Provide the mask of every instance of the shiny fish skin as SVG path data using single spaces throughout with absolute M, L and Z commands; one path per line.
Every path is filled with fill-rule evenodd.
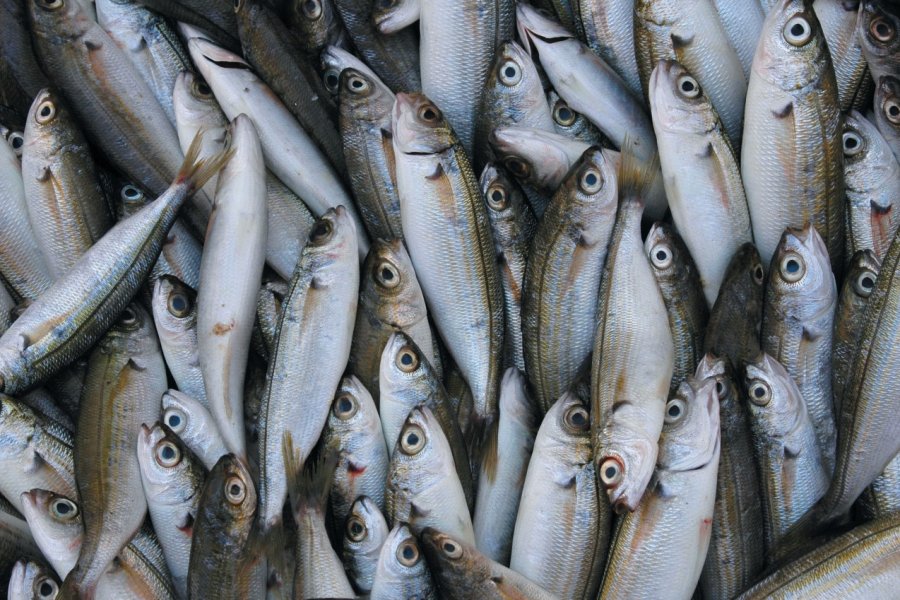
M 536 217 L 521 191 L 503 171 L 489 162 L 481 174 L 480 185 L 488 210 L 501 282 L 503 289 L 506 329 L 504 366 L 516 366 L 521 372 L 525 370 L 522 318 L 522 307 L 524 300 L 524 281 L 529 250 L 537 226 Z
M 598 148 L 589 148 L 571 169 L 544 214 L 532 240 L 526 268 L 523 295 L 522 322 L 526 371 L 537 404 L 543 414 L 586 372 L 597 329 L 598 313 L 598 295 L 616 215 L 618 186 L 615 168 Z
M 233 50 L 239 50 L 241 46 L 234 16 L 233 5 L 216 0 L 138 0 L 142 4 L 174 21 L 178 21 L 183 25 L 190 25 L 200 29 L 214 40 Z
M 843 193 L 841 140 L 842 124 L 835 79 L 828 47 L 815 14 L 806 0 L 780 0 L 765 21 L 749 80 L 741 160 L 741 166 L 755 241 L 764 264 L 770 262 L 785 226 L 800 227 L 811 221 L 825 240 L 834 270 L 839 271 L 842 265 L 843 239 Z
M 844 176 L 846 191 L 845 258 L 850 259 L 858 250 L 871 249 L 879 260 L 883 258 L 900 224 L 900 181 L 900 168 L 889 145 L 875 126 L 858 112 L 852 111 L 846 116 L 843 136 Z
M 557 133 L 553 130 L 548 131 L 533 128 L 513 127 L 502 127 L 494 130 L 491 135 L 490 142 L 497 159 L 518 181 L 534 186 L 551 197 L 555 193 L 572 167 L 589 148 L 588 144 Z M 541 212 L 538 217 L 542 219 L 545 213 Z M 611 157 L 610 150 L 605 153 Z
M 565 101 L 554 91 L 550 90 L 547 95 L 547 101 L 550 107 L 555 129 L 557 133 L 587 144 L 597 146 L 606 146 L 610 145 L 603 135 L 585 116 L 571 109 Z
M 545 416 L 537 435 L 524 482 L 511 547 L 510 568 L 524 575 L 560 598 L 595 598 L 600 581 L 600 566 L 605 559 L 612 513 L 606 499 L 600 495 L 591 455 L 590 416 L 584 403 L 576 395 L 566 392 L 556 401 Z M 566 548 L 580 548 L 577 553 L 567 553 Z
M 152 312 L 162 351 L 168 367 L 180 391 L 196 399 L 209 409 L 200 365 L 196 325 L 197 315 L 196 292 L 175 278 L 164 276 L 155 282 L 152 298 Z
M 862 52 L 872 77 L 876 83 L 885 75 L 900 76 L 900 65 L 898 37 L 900 25 L 900 17 L 895 6 L 883 0 L 862 0 L 856 23 L 857 43 L 862 47 Z
M 900 513 L 900 458 L 896 457 L 888 463 L 885 469 L 862 494 L 855 505 L 855 511 L 862 520 L 871 520 L 881 518 Z
M 596 54 L 602 58 L 625 82 L 632 95 L 638 99 L 642 99 L 642 90 L 634 48 L 633 17 L 635 0 L 609 0 L 601 2 L 594 0 L 577 0 L 574 4 L 578 33 L 583 42 Z
M 309 240 L 303 250 L 282 309 L 275 346 L 269 363 L 259 416 L 259 515 L 264 531 L 279 523 L 287 493 L 282 445 L 284 434 L 290 431 L 304 463 L 318 439 L 327 419 L 329 406 L 348 360 L 359 287 L 357 233 L 349 213 L 341 206 L 326 212 L 313 227 Z M 314 363 L 322 368 L 298 370 L 295 366 Z
M 79 257 L 111 227 L 112 219 L 103 200 L 89 148 L 71 113 L 60 97 L 49 89 L 44 89 L 37 95 L 29 113 L 25 129 L 25 142 L 22 158 L 22 174 L 31 224 L 53 278 L 57 279 L 72 267 Z
M 833 471 L 836 435 L 830 372 L 833 343 L 833 324 L 838 299 L 835 279 L 829 268 L 829 259 L 823 240 L 810 225 L 801 230 L 790 228 L 786 230 L 774 256 L 767 287 L 761 337 L 763 350 L 782 365 L 797 385 L 808 411 L 829 474 Z
M 747 81 L 742 64 L 717 14 L 713 0 L 635 0 L 634 25 L 635 50 L 645 97 L 650 98 L 648 93 L 651 74 L 661 60 L 677 60 L 696 78 L 719 117 L 730 141 L 736 147 L 740 146 Z
M 393 34 L 404 29 L 417 22 L 420 18 L 421 0 L 375 0 L 372 14 L 372 19 L 379 31 L 385 34 Z
M 6 573 L 17 560 L 24 558 L 43 561 L 42 555 L 32 536 L 28 525 L 21 517 L 12 514 L 5 509 L 0 509 L 0 563 Z
M 666 421 L 659 443 L 659 458 L 654 481 L 636 511 L 627 515 L 618 522 L 611 541 L 611 548 L 600 596 L 605 599 L 640 597 L 653 598 L 688 598 L 697 585 L 706 556 L 710 538 L 720 451 L 719 409 L 714 380 L 699 381 L 692 378 L 682 383 L 676 395 L 666 406 Z
M 682 240 L 670 225 L 659 222 L 652 226 L 643 245 L 666 307 L 675 352 L 673 374 L 669 391 L 670 396 L 674 395 L 682 381 L 693 375 L 703 354 L 703 340 L 709 313 L 703 297 L 697 268 Z
M 176 434 L 181 438 L 208 470 L 212 469 L 221 456 L 227 453 L 224 442 L 207 408 L 198 401 L 177 390 L 170 389 L 163 394 L 160 420 Z
M 857 599 L 890 597 L 894 595 L 900 582 L 897 553 L 897 540 L 900 516 L 896 515 L 854 528 L 848 532 L 786 565 L 741 595 L 738 600 L 761 600 L 765 598 L 789 598 L 814 597 L 826 599 L 852 598 Z
M 147 510 L 136 451 L 138 434 L 142 423 L 156 421 L 160 407 L 159 400 L 166 389 L 165 367 L 151 317 L 136 304 L 131 304 L 91 353 L 75 441 L 75 469 L 85 526 L 85 540 L 76 566 L 66 579 L 64 586 L 66 590 L 92 596 L 104 570 L 140 527 Z
M 59 588 L 59 582 L 49 569 L 38 563 L 30 561 L 24 562 L 20 560 L 14 566 L 10 577 L 7 600 L 26 600 L 39 599 L 43 597 L 55 597 Z
M 634 157 L 626 155 L 619 173 L 619 204 L 600 289 L 598 305 L 598 323 L 591 368 L 591 425 L 597 475 L 616 511 L 635 510 L 651 478 L 657 455 L 657 441 L 663 425 L 664 409 L 674 366 L 674 348 L 665 305 L 643 248 L 640 225 L 647 182 L 657 170 L 652 166 L 645 172 L 636 165 Z
M 663 179 L 673 219 L 699 270 L 707 303 L 711 307 L 715 302 L 729 261 L 740 245 L 753 239 L 747 202 L 735 152 L 712 105 L 694 77 L 676 61 L 666 61 L 656 64 L 649 83 L 649 100 L 659 148 Z
M 900 79 L 892 76 L 887 76 L 880 79 L 876 87 L 874 106 L 875 123 L 880 132 L 890 146 L 895 157 L 900 162 L 900 127 Z
M 33 489 L 22 493 L 21 500 L 25 517 L 35 542 L 61 579 L 65 578 L 75 565 L 82 545 L 84 532 L 80 510 L 78 504 L 66 496 L 40 489 Z
M 873 85 L 870 67 L 865 57 L 860 36 L 864 19 L 859 17 L 866 12 L 858 10 L 861 2 L 837 0 L 815 0 L 813 6 L 828 44 L 834 67 L 841 110 L 846 112 L 852 109 L 861 110 L 870 104 Z
M 214 207 L 210 217 L 202 256 L 196 313 L 196 332 L 199 357 L 208 406 L 229 451 L 244 461 L 247 457 L 243 419 L 243 385 L 252 328 L 256 311 L 256 300 L 264 265 L 267 229 L 265 176 L 262 151 L 256 129 L 249 117 L 239 115 L 229 126 L 229 147 L 235 154 L 219 175 Z
M 765 17 L 765 13 L 760 5 L 754 1 L 734 3 L 729 0 L 712 0 L 726 34 L 741 63 L 745 76 L 749 78 L 752 63 L 760 33 Z
M 746 365 L 746 384 L 753 443 L 761 486 L 767 555 L 770 560 L 772 553 L 781 544 L 788 529 L 802 517 L 824 494 L 828 487 L 829 471 L 817 442 L 814 428 L 799 390 L 783 366 L 768 354 L 762 354 L 752 363 Z
M 409 598 L 417 598 L 421 600 L 436 600 L 439 596 L 423 553 L 416 538 L 412 534 L 408 526 L 402 524 L 394 526 L 385 540 L 380 553 L 370 596 L 370 600 L 405 600 Z
M 349 511 L 349 517 L 342 526 L 343 537 L 342 560 L 351 583 L 358 592 L 363 594 L 372 592 L 377 567 L 382 551 L 382 547 L 389 535 L 390 530 L 378 506 L 367 496 L 362 495 L 355 499 Z

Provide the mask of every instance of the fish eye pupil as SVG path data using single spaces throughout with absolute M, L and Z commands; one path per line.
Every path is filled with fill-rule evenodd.
M 446 542 L 443 544 L 443 548 L 446 553 L 452 553 L 456 551 L 456 545 L 450 542 Z
M 511 66 L 507 66 L 504 70 L 504 74 L 507 78 L 511 78 L 515 77 L 516 73 L 516 71 L 515 67 Z
M 616 476 L 617 472 L 617 468 L 613 466 L 609 466 L 605 469 L 604 473 L 606 478 L 610 480 L 614 478 Z
M 187 307 L 187 299 L 180 295 L 175 295 L 172 300 L 172 306 L 175 311 L 179 312 L 184 311 Z
M 870 289 L 874 287 L 874 281 L 872 277 L 870 276 L 864 276 L 861 280 L 861 284 L 864 289 Z
M 408 560 L 409 560 L 413 559 L 415 555 L 415 551 L 414 550 L 411 546 L 407 545 L 403 549 L 402 553 L 404 558 Z
M 755 269 L 754 271 L 754 275 L 756 279 L 761 280 L 763 279 L 763 272 L 762 267 L 758 265 Z
M 504 193 L 499 190 L 495 190 L 491 193 L 491 197 L 492 201 L 498 204 L 502 202 L 504 198 Z
M 338 83 L 338 77 L 336 74 L 332 73 L 328 73 L 326 76 L 326 83 L 331 87 L 336 87 Z
M 56 510 L 59 514 L 63 515 L 67 514 L 71 512 L 71 508 L 68 503 L 64 502 L 59 502 L 56 506 Z
M 800 266 L 798 262 L 793 259 L 791 259 L 786 262 L 786 272 L 793 274 L 799 272 Z
M 394 277 L 393 273 L 389 268 L 385 267 L 382 270 L 381 275 L 383 279 L 387 281 L 391 281 Z
M 592 173 L 588 173 L 585 177 L 585 183 L 589 186 L 593 186 L 597 184 L 598 182 L 598 178 L 596 174 Z
M 13 149 L 17 149 L 21 148 L 24 142 L 23 138 L 17 135 L 12 139 L 11 145 L 12 144 Z
M 802 24 L 796 22 L 790 29 L 791 34 L 797 37 L 801 36 L 804 32 L 804 28 Z
M 175 453 L 174 449 L 169 446 L 163 448 L 161 453 L 164 460 L 171 460 L 175 458 Z
M 339 400 L 339 408 L 340 412 L 345 413 L 352 411 L 352 402 L 348 398 L 344 397 Z
M 363 528 L 361 524 L 357 522 L 354 522 L 351 526 L 351 532 L 355 535 L 359 535 L 363 532 Z
M 408 445 L 413 446 L 417 445 L 419 442 L 419 437 L 416 433 L 412 432 L 407 435 L 407 441 Z
M 232 484 L 229 488 L 229 494 L 234 497 L 238 497 L 241 493 L 241 489 L 239 485 L 235 483 L 236 484 Z
M 668 411 L 668 415 L 673 418 L 679 416 L 681 413 L 681 408 L 676 404 L 674 404 L 669 407 Z
M 561 107 L 558 112 L 559 119 L 563 121 L 570 121 L 573 117 L 573 113 L 569 108 L 565 107 Z
M 413 361 L 412 355 L 409 353 L 404 353 L 401 357 L 401 362 L 403 365 L 408 366 L 412 365 Z
M 50 115 L 51 111 L 50 107 L 48 106 L 44 106 L 41 110 L 40 112 L 41 116 L 46 117 Z
M 39 591 L 42 596 L 49 596 L 53 591 L 53 587 L 50 583 L 45 581 L 46 582 L 41 583 Z
M 684 92 L 689 92 L 693 91 L 695 87 L 693 83 L 689 80 L 684 80 L 681 87 Z
M 175 414 L 169 416 L 168 422 L 169 426 L 173 428 L 178 427 L 181 423 L 181 418 L 177 415 L 173 415 Z
M 351 86 L 355 89 L 361 89 L 364 85 L 364 83 L 359 79 L 354 79 L 351 84 Z
M 659 250 L 656 255 L 657 259 L 657 260 L 662 261 L 666 260 L 667 256 L 667 254 L 665 250 Z
M 762 386 L 759 386 L 755 387 L 753 392 L 755 397 L 760 398 L 764 396 L 765 395 L 765 391 L 763 387 Z
M 717 381 L 716 384 L 716 391 L 717 395 L 721 396 L 724 391 L 724 387 L 721 381 Z
M 429 120 L 434 120 L 436 116 L 436 114 L 433 109 L 429 108 L 427 108 L 423 113 L 423 118 L 426 120 L 431 121 Z
M 897 104 L 893 104 L 888 108 L 888 112 L 890 116 L 895 117 L 900 116 L 900 106 L 896 105 Z

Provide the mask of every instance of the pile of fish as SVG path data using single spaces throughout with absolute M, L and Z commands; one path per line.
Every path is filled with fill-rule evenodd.
M 0 0 L 0 577 L 10 599 L 567 599 L 900 598 L 900 58 L 900 6 L 879 0 L 393 0 Z

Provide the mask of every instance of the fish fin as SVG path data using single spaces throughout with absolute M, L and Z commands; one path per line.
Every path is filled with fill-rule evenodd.
M 196 134 L 189 147 L 175 180 L 175 184 L 187 184 L 191 190 L 199 189 L 229 161 L 234 152 L 234 148 L 228 148 L 206 159 L 199 159 L 202 141 L 205 131 L 201 129 Z
M 283 447 L 291 505 L 295 519 L 300 510 L 308 510 L 325 511 L 333 480 L 333 476 L 339 460 L 339 454 L 333 447 L 328 446 L 324 449 L 321 457 L 315 464 L 305 469 L 300 463 L 300 453 L 294 449 L 292 437 L 289 431 L 284 434 Z
M 484 472 L 489 482 L 494 482 L 496 478 L 499 459 L 499 418 L 492 421 L 488 426 L 483 447 L 483 453 L 481 463 L 481 468 Z
M 627 134 L 622 144 L 620 165 L 618 175 L 619 199 L 628 198 L 643 205 L 650 189 L 653 184 L 659 170 L 659 160 L 658 155 L 648 162 L 641 161 L 634 152 L 633 139 Z

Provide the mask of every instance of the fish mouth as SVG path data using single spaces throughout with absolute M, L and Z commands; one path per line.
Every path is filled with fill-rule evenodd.
M 542 15 L 537 9 L 526 4 L 521 3 L 517 5 L 516 14 L 517 29 L 525 51 L 533 55 L 537 49 L 532 47 L 532 41 L 539 41 L 549 44 L 570 39 L 572 35 L 559 24 Z
M 199 55 L 207 61 L 222 68 L 251 70 L 250 66 L 239 56 L 225 49 L 220 47 L 204 38 L 194 37 L 189 40 L 188 45 L 189 52 L 195 56 Z

